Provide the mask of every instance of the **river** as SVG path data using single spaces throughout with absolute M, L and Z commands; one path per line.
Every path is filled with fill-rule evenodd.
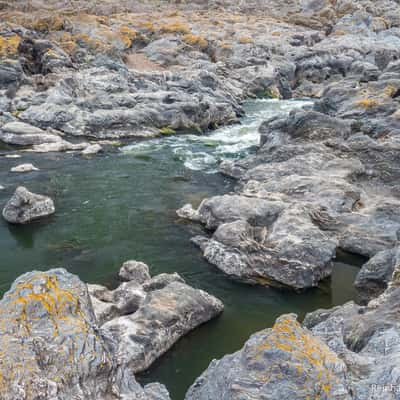
M 182 400 L 187 389 L 213 359 L 238 350 L 251 333 L 271 326 L 276 318 L 283 313 L 296 312 L 301 318 L 306 312 L 344 303 L 355 295 L 352 283 L 361 260 L 344 255 L 337 260 L 332 278 L 322 283 L 320 287 L 301 294 L 269 288 L 252 287 L 232 281 L 202 259 L 200 252 L 190 242 L 190 238 L 201 231 L 201 226 L 184 223 L 177 218 L 175 211 L 186 203 L 198 204 L 204 198 L 233 190 L 233 182 L 217 173 L 217 165 L 222 159 L 242 157 L 254 151 L 259 139 L 257 129 L 262 120 L 277 114 L 289 112 L 292 108 L 304 105 L 307 101 L 289 101 L 261 100 L 247 103 L 245 107 L 247 114 L 238 125 L 221 128 L 206 136 L 183 135 L 130 143 L 89 160 L 75 154 L 40 154 L 22 153 L 20 160 L 0 155 L 0 184 L 6 188 L 0 191 L 0 206 L 4 205 L 19 183 L 32 191 L 49 195 L 55 199 L 57 214 L 48 220 L 25 226 L 11 226 L 0 220 L 0 294 L 4 293 L 19 274 L 36 269 L 42 270 L 63 266 L 86 282 L 115 286 L 117 273 L 122 263 L 129 259 L 141 260 L 149 264 L 153 275 L 163 272 L 179 272 L 190 285 L 203 289 L 220 298 L 225 303 L 225 311 L 221 317 L 201 327 L 182 339 L 147 371 L 137 378 L 143 383 L 159 381 L 167 385 L 173 400 Z M 12 166 L 32 161 L 41 171 L 18 175 L 8 172 Z

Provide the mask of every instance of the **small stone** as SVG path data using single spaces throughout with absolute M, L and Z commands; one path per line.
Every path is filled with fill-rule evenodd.
M 27 164 L 21 164 L 15 167 L 11 168 L 10 172 L 22 173 L 35 171 L 39 171 L 39 169 L 34 166 L 34 165 L 30 163 L 25 163 Z
M 21 158 L 21 155 L 17 154 L 8 154 L 4 157 L 8 158 L 13 159 Z
M 86 156 L 90 155 L 94 155 L 102 151 L 103 149 L 101 145 L 97 144 L 93 144 L 86 147 L 81 153 L 82 155 Z

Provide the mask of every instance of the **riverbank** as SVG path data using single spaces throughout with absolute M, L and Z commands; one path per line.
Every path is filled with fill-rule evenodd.
M 355 297 L 348 267 L 338 269 L 334 258 L 339 249 L 370 258 L 355 281 L 364 303 L 382 294 L 363 308 L 351 303 L 307 316 L 303 327 L 291 316 L 280 317 L 273 328 L 255 335 L 241 352 L 213 364 L 187 393 L 186 399 L 253 397 L 330 398 L 347 399 L 388 398 L 380 388 L 395 387 L 399 323 L 397 316 L 398 173 L 400 20 L 398 2 L 265 1 L 254 3 L 213 2 L 177 5 L 173 11 L 168 2 L 142 4 L 102 2 L 101 9 L 78 8 L 54 13 L 54 3 L 27 6 L 20 2 L 3 6 L 0 38 L 0 141 L 8 154 L 19 153 L 32 171 L 19 176 L 7 171 L 17 167 L 17 159 L 2 158 L 0 198 L 8 199 L 19 182 L 56 199 L 56 215 L 35 225 L 17 227 L 1 223 L 10 265 L 36 262 L 49 266 L 70 263 L 86 282 L 93 282 L 93 260 L 99 272 L 98 279 L 116 285 L 110 269 L 133 257 L 154 264 L 157 272 L 183 270 L 189 280 L 213 294 L 221 279 L 226 313 L 215 323 L 218 341 L 209 348 L 218 356 L 239 348 L 250 332 L 270 326 L 279 314 L 293 311 L 299 314 L 321 307 L 331 307 Z M 218 140 L 218 131 L 206 140 L 191 140 L 174 148 L 173 134 L 191 133 L 199 134 L 240 121 L 244 114 L 243 100 L 249 97 L 277 98 L 312 97 L 314 104 L 286 115 L 268 115 L 260 128 L 260 146 L 256 153 L 243 152 L 241 140 L 228 144 Z M 92 340 L 102 348 L 96 355 L 110 360 L 105 369 L 117 380 L 117 393 L 127 382 L 112 365 L 129 365 L 116 348 L 104 350 L 103 341 Z M 225 276 L 206 264 L 188 243 L 191 235 L 205 257 L 231 278 L 265 288 L 226 283 Z M 73 299 L 80 298 L 86 287 L 73 278 L 61 279 L 63 292 L 74 292 Z M 144 399 L 168 398 L 164 389 L 134 387 L 135 392 Z M 108 150 L 129 138 L 156 138 L 143 146 L 131 142 L 120 155 Z M 72 314 L 74 322 L 96 324 L 89 303 L 84 299 L 84 314 Z M 155 366 L 143 380 L 173 375 L 180 378 L 179 371 Z M 212 173 L 220 159 L 226 145 L 232 152 L 219 167 L 229 180 Z M 50 391 L 70 390 L 41 371 Z M 183 225 L 175 216 L 178 200 L 189 203 L 178 214 L 197 223 Z M 101 366 L 83 375 L 91 380 L 102 375 Z M 4 290 L 20 271 L 8 269 Z M 302 289 L 317 288 L 300 294 L 270 287 Z M 177 398 L 183 398 L 186 385 L 171 389 Z M 209 353 L 196 365 L 196 376 L 208 361 Z M 100 395 L 110 390 L 109 382 L 101 379 Z M 321 292 L 331 276 L 338 286 Z M 44 313 L 43 324 L 55 318 L 48 308 Z M 10 316 L 20 311 L 5 299 Z M 11 327 L 17 327 L 21 318 L 6 319 Z M 166 293 L 169 311 L 178 308 Z M 214 335 L 202 326 L 206 341 Z M 284 362 L 283 374 L 273 375 Z M 179 325 L 179 319 L 171 318 L 171 326 Z M 36 320 L 36 302 L 30 315 Z

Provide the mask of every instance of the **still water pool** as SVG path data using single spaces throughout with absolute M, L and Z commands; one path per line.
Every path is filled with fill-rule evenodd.
M 167 385 L 173 400 L 182 400 L 187 389 L 213 359 L 238 350 L 251 333 L 270 326 L 281 313 L 295 312 L 301 317 L 307 312 L 317 308 L 333 306 L 354 298 L 353 283 L 358 261 L 346 256 L 337 260 L 332 279 L 324 282 L 320 287 L 302 294 L 248 286 L 232 281 L 202 259 L 198 250 L 190 244 L 190 238 L 201 231 L 201 227 L 184 223 L 176 218 L 175 210 L 187 203 L 198 204 L 205 197 L 230 192 L 234 183 L 215 172 L 220 159 L 242 157 L 253 150 L 258 141 L 257 127 L 264 119 L 302 105 L 307 102 L 256 101 L 246 105 L 247 115 L 240 125 L 222 128 L 205 137 L 188 135 L 133 143 L 89 160 L 73 154 L 55 154 L 37 155 L 22 153 L 21 159 L 14 159 L 0 156 L 0 184 L 6 188 L 0 191 L 0 207 L 4 205 L 18 185 L 22 184 L 32 191 L 49 195 L 55 199 L 57 214 L 45 221 L 14 228 L 0 219 L 0 294 L 7 290 L 14 279 L 22 273 L 35 269 L 43 270 L 61 266 L 80 276 L 83 281 L 115 286 L 118 269 L 124 261 L 130 259 L 142 260 L 150 265 L 152 274 L 175 271 L 181 274 L 189 284 L 203 289 L 220 298 L 225 303 L 225 311 L 221 317 L 201 327 L 181 340 L 149 370 L 137 377 L 142 383 L 158 381 Z M 10 168 L 24 162 L 33 162 L 41 171 L 19 175 L 8 172 Z

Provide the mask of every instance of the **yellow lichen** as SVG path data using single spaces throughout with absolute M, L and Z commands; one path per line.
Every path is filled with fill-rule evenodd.
M 257 363 L 265 356 L 265 352 L 279 350 L 290 355 L 290 364 L 299 375 L 307 379 L 314 377 L 310 382 L 310 386 L 304 388 L 313 392 L 315 396 L 314 400 L 324 395 L 329 397 L 332 393 L 332 384 L 338 381 L 336 377 L 330 370 L 330 366 L 335 366 L 339 361 L 336 355 L 323 343 L 309 332 L 301 327 L 292 315 L 280 317 L 263 342 L 262 340 L 255 348 L 249 348 L 250 355 Z M 257 369 L 257 379 L 267 382 L 269 378 L 270 369 L 274 366 L 268 363 L 265 370 Z
M 10 56 L 14 55 L 18 52 L 18 48 L 21 41 L 21 40 L 20 36 L 16 35 L 11 35 L 13 36 L 3 37 L 5 36 L 0 36 L 0 56 L 4 57 L 5 56 Z
M 184 42 L 188 44 L 193 46 L 197 46 L 201 49 L 203 49 L 207 48 L 208 44 L 208 41 L 203 37 L 199 35 L 189 34 L 188 34 L 183 37 Z
M 375 99 L 365 98 L 355 102 L 355 105 L 363 108 L 367 109 L 375 107 L 379 105 L 379 102 Z

